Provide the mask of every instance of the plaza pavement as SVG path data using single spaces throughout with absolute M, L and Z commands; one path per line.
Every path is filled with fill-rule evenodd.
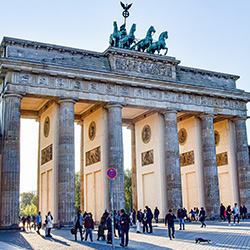
M 250 250 L 250 219 L 229 227 L 227 223 L 223 222 L 207 222 L 207 228 L 201 228 L 199 223 L 194 223 L 194 222 L 186 224 L 186 231 L 180 231 L 177 222 L 175 225 L 176 232 L 174 240 L 169 240 L 167 230 L 164 224 L 154 224 L 153 230 L 153 234 L 136 234 L 134 227 L 130 229 L 130 237 L 129 246 L 124 249 L 155 250 L 204 250 L 202 249 L 211 250 L 231 250 L 235 249 L 240 250 Z M 59 230 L 52 230 L 53 238 L 45 238 L 47 237 L 37 235 L 34 231 L 29 232 L 11 231 L 0 231 L 0 250 L 34 249 L 37 250 L 56 250 L 73 249 L 92 250 L 96 249 L 101 250 L 111 250 L 111 245 L 107 245 L 104 241 L 97 241 L 96 231 L 94 231 L 94 242 L 84 242 L 79 241 L 75 242 L 73 237 L 70 233 L 69 229 L 63 229 Z M 198 237 L 205 238 L 212 240 L 211 244 L 204 243 L 196 245 L 194 239 Z M 116 238 L 115 243 L 117 249 L 122 249 L 119 245 L 121 240 L 117 239 Z M 41 234 L 44 235 L 44 230 L 41 230 Z

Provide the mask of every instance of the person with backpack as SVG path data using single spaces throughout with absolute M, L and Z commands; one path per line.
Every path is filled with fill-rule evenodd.
M 120 212 L 121 216 L 120 218 L 121 232 L 121 242 L 120 246 L 125 247 L 123 246 L 127 246 L 128 246 L 129 238 L 129 230 L 130 218 L 127 213 L 126 215 L 124 208 L 123 210 L 122 208 Z M 126 235 L 126 241 L 125 245 L 124 244 L 124 235 Z
M 37 230 L 37 232 L 40 236 L 40 230 L 42 226 L 42 222 L 41 213 L 39 210 L 37 217 L 36 215 Z

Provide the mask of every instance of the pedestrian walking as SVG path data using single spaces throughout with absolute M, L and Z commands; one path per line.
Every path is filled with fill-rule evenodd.
M 156 207 L 154 211 L 154 218 L 156 223 L 158 223 L 158 219 L 160 212 L 158 208 Z
M 130 219 L 128 215 L 126 214 L 124 209 L 121 209 L 121 216 L 120 220 L 121 228 L 121 242 L 120 246 L 124 247 L 125 246 L 128 246 L 129 238 L 129 229 Z M 126 240 L 125 245 L 124 244 L 124 235 L 126 235 Z
M 107 242 L 105 243 L 109 244 L 112 244 L 112 220 L 111 218 L 112 214 L 111 212 L 108 216 L 107 221 L 107 231 L 108 229 Z
M 243 206 L 240 206 L 239 210 L 240 212 L 240 219 L 243 219 Z
M 47 237 L 52 237 L 51 232 L 51 230 L 53 226 L 52 222 L 53 218 L 50 211 L 49 213 L 48 211 L 48 214 L 46 218 L 47 223 L 46 224 L 46 230 L 47 228 L 46 233 L 47 231 L 46 236 Z
M 229 226 L 231 226 L 230 222 L 231 224 L 231 216 L 232 212 L 231 207 L 229 204 L 226 211 L 228 223 Z
M 42 226 L 41 212 L 39 211 L 36 217 L 37 228 L 37 232 L 40 236 L 40 230 Z
M 168 234 L 171 241 L 173 237 L 174 238 L 175 238 L 174 233 L 175 233 L 174 224 L 174 219 L 176 219 L 176 217 L 173 213 L 171 209 L 169 209 L 169 213 L 165 216 L 165 227 L 168 223 Z
M 153 215 L 151 209 L 147 206 L 145 207 L 147 211 L 147 223 L 149 227 L 149 233 L 153 233 L 152 224 Z
M 137 216 L 137 233 L 141 233 L 142 231 L 141 224 L 143 216 L 142 211 L 141 213 L 141 208 L 139 211 L 138 209 Z
M 185 215 L 184 210 L 183 210 L 181 205 L 180 205 L 178 210 L 177 211 L 177 217 L 179 220 L 180 227 L 179 230 L 183 230 L 181 229 L 185 230 L 185 224 L 184 219 Z
M 88 214 L 84 221 L 84 226 L 86 230 L 85 235 L 85 241 L 87 241 L 88 235 L 90 235 L 90 239 L 92 243 L 93 242 L 93 238 L 92 231 L 94 228 L 94 222 L 92 218 L 92 214 L 90 213 L 88 213 Z
M 247 209 L 245 205 L 244 204 L 242 209 L 243 213 L 243 220 L 246 219 L 247 219 Z
M 147 211 L 148 210 L 144 209 L 143 218 L 142 217 L 143 229 L 143 233 L 146 233 L 144 232 L 148 233 L 148 228 L 147 219 L 148 221 L 147 216 Z
M 199 219 L 202 225 L 201 227 L 206 227 L 205 220 L 206 216 L 205 211 L 203 207 L 202 206 L 199 214 Z
M 135 209 L 133 209 L 132 214 L 132 220 L 134 226 L 136 223 L 136 213 Z
M 27 220 L 25 215 L 23 215 L 21 219 L 22 223 L 22 230 L 25 231 L 25 226 L 26 220 Z
M 79 229 L 81 241 L 83 240 L 83 236 L 82 232 L 83 226 L 83 222 L 84 220 L 82 214 L 81 215 L 82 211 L 80 209 L 75 216 L 74 220 L 73 225 L 76 231 L 75 236 L 75 241 L 77 241 L 77 233 L 78 229 Z
M 28 230 L 29 228 L 31 232 L 31 217 L 29 213 L 26 219 L 27 221 L 27 232 Z
M 121 236 L 120 221 L 120 216 L 121 218 L 120 214 L 120 210 L 118 210 L 117 215 L 116 213 L 114 219 L 115 217 L 115 229 L 117 229 L 118 235 L 119 238 Z M 115 235 L 116 237 L 116 232 Z
M 224 216 L 225 211 L 225 207 L 221 202 L 220 209 L 220 214 L 221 220 L 225 221 L 225 214 Z
M 240 215 L 239 208 L 237 205 L 237 203 L 235 203 L 233 208 L 234 220 L 234 226 L 236 222 L 236 218 L 237 219 L 237 223 L 239 223 L 240 219 Z

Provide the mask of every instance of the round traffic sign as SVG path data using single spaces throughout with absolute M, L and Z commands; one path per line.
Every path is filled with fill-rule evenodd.
M 109 168 L 107 171 L 107 177 L 111 179 L 114 179 L 117 175 L 117 171 L 113 168 Z

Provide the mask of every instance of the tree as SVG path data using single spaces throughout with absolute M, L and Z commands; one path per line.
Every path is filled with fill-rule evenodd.
M 34 197 L 36 194 L 36 192 L 34 191 L 30 191 L 32 192 L 25 192 L 21 193 L 20 198 L 21 196 L 21 209 L 24 209 L 27 205 L 31 205 L 31 202 Z
M 126 169 L 124 172 L 125 191 L 125 208 L 127 212 L 131 212 L 132 210 L 132 171 L 130 169 Z
M 23 214 L 36 214 L 37 212 L 37 196 L 35 191 L 30 191 L 32 192 L 24 192 L 20 194 L 21 199 L 20 206 L 20 213 Z
M 80 194 L 81 196 L 80 191 L 80 172 L 76 172 L 75 175 L 75 213 L 79 212 L 77 211 L 80 210 Z

